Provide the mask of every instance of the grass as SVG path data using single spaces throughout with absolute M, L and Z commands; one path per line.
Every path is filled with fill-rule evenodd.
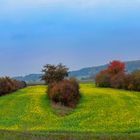
M 121 90 L 110 89 L 98 88 L 91 84 L 81 84 L 81 89 L 80 89 L 82 97 L 76 109 L 72 110 L 68 115 L 64 116 L 60 116 L 55 113 L 49 102 L 45 93 L 47 87 L 43 86 L 31 86 L 24 89 L 18 91 L 12 94 L 0 97 L 0 130 L 5 131 L 30 132 L 43 133 L 43 134 L 47 132 L 54 133 L 58 133 L 60 134 L 64 132 L 67 136 L 67 132 L 72 133 L 81 134 L 85 134 L 89 136 L 89 134 L 104 136 L 104 134 L 113 135 L 118 135 L 135 134 L 136 138 L 140 137 L 139 133 L 140 131 L 140 92 L 132 92 Z M 4 133 L 0 132 L 0 137 L 4 136 Z

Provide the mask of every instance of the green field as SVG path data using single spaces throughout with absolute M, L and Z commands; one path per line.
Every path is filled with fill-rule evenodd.
M 72 132 L 76 133 L 105 134 L 117 134 L 140 133 L 140 92 L 132 92 L 120 90 L 111 89 L 97 88 L 91 84 L 81 84 L 80 89 L 82 97 L 76 109 L 75 109 L 68 115 L 62 117 L 55 114 L 48 100 L 45 92 L 47 87 L 43 86 L 31 86 L 24 89 L 18 91 L 12 94 L 0 97 L 0 130 L 16 131 L 27 132 L 25 131 L 38 132 L 58 132 L 63 133 Z

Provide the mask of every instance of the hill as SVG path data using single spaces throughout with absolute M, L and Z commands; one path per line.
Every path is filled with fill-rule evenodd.
M 107 68 L 108 64 L 100 66 L 98 66 L 90 67 L 81 69 L 81 70 L 74 71 L 70 71 L 69 74 L 70 77 L 76 77 L 78 79 L 83 80 L 90 79 L 92 77 L 96 77 L 94 76 L 102 70 L 106 68 Z M 23 81 L 26 81 L 28 83 L 38 83 L 43 81 L 40 80 L 41 74 L 31 74 L 29 75 L 28 75 L 24 77 L 15 77 L 13 78 L 19 80 Z M 140 69 L 140 60 L 136 60 L 138 61 L 133 61 L 125 62 L 126 66 L 126 70 L 127 72 L 131 72 L 135 70 Z
M 28 83 L 41 83 L 44 81 L 41 81 L 41 78 L 42 74 L 31 74 L 24 76 L 12 77 L 15 79 L 20 81 L 24 81 Z
M 106 69 L 108 66 L 108 64 L 105 65 L 92 67 L 86 68 L 84 68 L 80 70 L 76 71 L 72 71 L 70 72 L 70 76 L 73 76 L 79 79 L 85 78 L 86 80 L 86 78 L 95 77 L 95 75 L 101 71 L 102 70 Z M 135 60 L 137 61 L 132 61 L 124 62 L 126 66 L 126 72 L 127 72 L 129 73 L 134 71 L 135 70 L 140 69 L 140 60 Z

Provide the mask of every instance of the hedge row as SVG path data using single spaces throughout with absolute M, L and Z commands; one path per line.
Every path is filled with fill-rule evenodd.
M 0 80 L 0 96 L 10 93 L 22 88 L 26 87 L 26 83 L 22 81 L 18 81 L 10 78 L 8 77 L 1 77 Z

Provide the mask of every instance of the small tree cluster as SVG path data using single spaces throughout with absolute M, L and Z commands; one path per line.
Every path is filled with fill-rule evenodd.
M 60 64 L 56 66 L 54 65 L 45 65 L 42 71 L 43 71 L 44 74 L 43 74 L 42 78 L 46 83 L 48 86 L 47 94 L 49 99 L 54 102 L 56 103 L 60 103 L 65 106 L 74 107 L 75 107 L 80 97 L 79 90 L 79 86 L 78 82 L 74 79 L 66 79 L 64 78 L 68 76 L 68 68 L 65 66 L 61 64 Z
M 131 90 L 140 91 L 140 70 L 135 71 L 130 74 L 127 74 L 125 71 L 125 64 L 119 61 L 112 61 L 109 65 L 107 69 L 102 71 L 98 74 L 97 74 L 95 79 L 96 85 L 96 86 L 101 87 L 109 87 L 121 89 Z
M 26 87 L 26 83 L 22 81 L 20 81 L 14 80 L 8 77 L 1 77 L 0 80 L 0 96 L 10 93 L 22 88 Z
M 114 61 L 110 62 L 110 63 L 107 69 L 102 71 L 98 74 L 97 74 L 95 79 L 96 83 L 97 86 L 102 87 L 109 87 L 118 88 L 122 88 L 124 82 L 123 79 L 124 81 L 125 69 L 125 64 L 119 61 Z

